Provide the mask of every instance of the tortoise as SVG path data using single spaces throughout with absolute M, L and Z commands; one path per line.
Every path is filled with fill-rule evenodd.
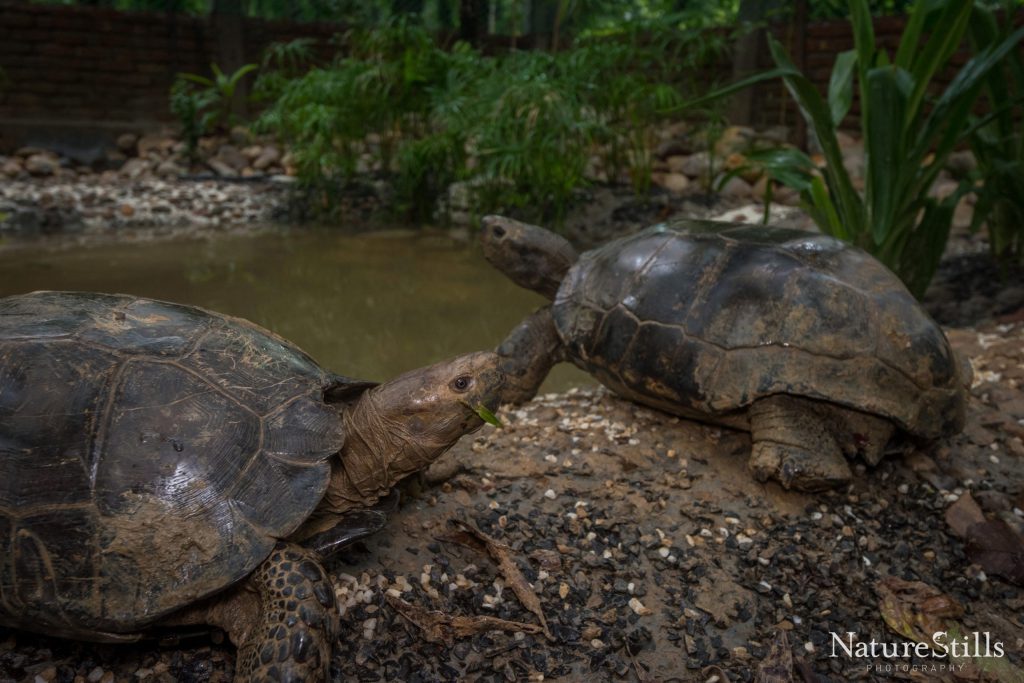
M 0 625 L 65 637 L 102 642 L 135 641 L 154 627 L 207 624 L 223 628 L 238 649 L 235 681 L 325 681 L 338 619 L 334 593 L 321 558 L 382 525 L 392 484 L 424 467 L 483 422 L 472 406 L 496 407 L 503 376 L 494 352 L 473 353 L 409 372 L 381 385 L 327 372 L 296 346 L 249 322 L 190 306 L 124 295 L 63 292 L 36 292 L 0 300 Z
M 891 438 L 900 434 L 927 441 L 955 433 L 964 427 L 968 366 L 962 366 L 941 330 L 891 271 L 865 252 L 829 236 L 793 229 L 677 219 L 610 242 L 578 256 L 567 240 L 544 229 L 497 215 L 484 218 L 481 237 L 485 258 L 520 285 L 554 301 L 525 319 L 497 348 L 507 377 L 502 401 L 519 403 L 532 397 L 554 363 L 570 360 L 621 396 L 670 413 L 749 431 L 753 440 L 749 467 L 758 480 L 777 479 L 787 488 L 814 491 L 838 486 L 852 477 L 847 458 L 857 455 L 876 465 Z

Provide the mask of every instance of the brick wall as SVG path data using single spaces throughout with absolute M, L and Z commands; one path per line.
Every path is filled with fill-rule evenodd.
M 74 139 L 90 135 L 108 138 L 122 131 L 154 129 L 173 120 L 168 109 L 168 90 L 178 71 L 208 74 L 210 63 L 217 61 L 216 33 L 207 18 L 144 12 L 123 13 L 100 8 L 36 5 L 0 0 L 0 64 L 7 84 L 0 86 L 0 145 L 55 143 L 60 146 L 74 145 Z M 306 36 L 318 39 L 322 45 L 342 27 L 337 24 L 294 24 L 245 19 L 244 61 L 257 61 L 268 43 Z
M 217 32 L 210 19 L 159 13 L 126 13 L 97 8 L 36 5 L 0 0 L 0 66 L 6 74 L 8 84 L 0 88 L 0 147 L 29 143 L 71 148 L 81 144 L 95 144 L 119 132 L 151 129 L 172 122 L 166 94 L 177 72 L 208 73 L 209 64 L 217 60 Z M 836 53 L 853 47 L 852 30 L 847 21 L 809 23 L 803 41 L 804 69 L 824 93 Z M 328 39 L 343 28 L 340 24 L 296 24 L 245 19 L 244 61 L 257 61 L 266 44 L 301 37 L 316 38 L 322 54 L 330 54 Z M 758 86 L 752 98 L 750 122 L 760 127 L 782 124 L 794 128 L 798 117 L 794 106 L 779 81 Z M 905 25 L 904 17 L 879 17 L 875 23 L 876 38 L 893 50 Z M 771 29 L 799 63 L 799 47 L 784 25 Z M 760 47 L 759 66 L 766 69 L 773 66 L 765 44 Z M 857 126 L 856 102 L 848 126 Z M 1024 21 L 1024 12 L 1019 12 L 1016 21 Z

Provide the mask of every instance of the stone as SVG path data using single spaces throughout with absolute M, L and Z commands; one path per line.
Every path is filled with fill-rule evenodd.
M 722 134 L 716 142 L 714 147 L 716 155 L 725 157 L 732 153 L 745 151 L 756 136 L 755 131 L 751 128 L 744 126 L 729 126 L 724 130 Z
M 250 161 L 252 161 L 260 156 L 264 148 L 261 145 L 256 144 L 252 145 L 248 145 L 241 150 L 242 154 Z
M 136 179 L 150 172 L 152 163 L 142 158 L 131 158 L 120 169 L 120 174 L 131 179 Z
M 230 129 L 229 138 L 233 144 L 241 147 L 250 143 L 251 135 L 249 129 L 244 126 L 236 125 Z
M 186 171 L 173 160 L 169 159 L 159 163 L 157 166 L 155 171 L 158 176 L 165 177 L 177 177 L 185 174 Z
M 673 155 L 666 158 L 665 162 L 670 172 L 675 173 L 685 173 L 684 165 L 688 156 L 682 155 Z
M 237 170 L 217 158 L 212 158 L 207 161 L 208 166 L 219 175 L 222 177 L 233 177 L 237 175 Z
M 46 153 L 40 153 L 29 156 L 24 163 L 24 169 L 33 175 L 42 176 L 54 175 L 60 167 L 58 160 L 51 155 Z
M 687 176 L 680 173 L 671 172 L 664 175 L 661 180 L 660 184 L 672 194 L 680 195 L 685 193 L 689 187 L 690 181 Z
M 116 145 L 118 149 L 127 154 L 132 152 L 136 147 L 139 137 L 136 133 L 122 133 L 116 140 Z
M 690 155 L 682 162 L 680 162 L 680 171 L 691 178 L 697 178 L 707 174 L 709 167 L 709 153 L 701 151 Z
M 24 158 L 41 154 L 46 154 L 48 151 L 38 147 L 30 146 L 23 146 L 15 151 L 13 155 Z
M 972 151 L 968 150 L 964 150 L 951 153 L 947 158 L 946 163 L 946 167 L 955 177 L 962 178 L 966 176 L 977 167 L 977 161 Z
M 851 147 L 859 145 L 862 146 L 858 139 L 852 135 L 843 131 L 836 131 L 836 139 L 840 148 L 845 150 Z
M 137 156 L 144 158 L 154 152 L 161 155 L 165 154 L 172 149 L 176 142 L 173 138 L 163 134 L 146 134 L 139 138 L 136 144 L 136 150 Z
M 17 176 L 24 172 L 24 168 L 17 158 L 12 157 L 7 159 L 0 168 L 0 172 L 7 176 L 12 178 Z
M 692 152 L 692 147 L 686 140 L 678 139 L 669 139 L 661 142 L 655 148 L 654 156 L 661 158 L 667 158 L 673 156 L 685 156 Z
M 216 154 L 215 159 L 230 167 L 236 173 L 240 171 L 248 165 L 249 161 L 243 153 L 236 147 L 232 145 L 222 145 Z
M 863 178 L 865 175 L 865 156 L 863 146 L 859 143 L 842 148 L 843 165 L 847 172 L 851 178 Z
M 752 187 L 746 180 L 736 176 L 732 176 L 718 192 L 724 197 L 745 198 L 752 196 Z
M 135 207 L 129 204 L 122 204 L 119 208 L 121 215 L 127 218 L 132 217 L 135 213 Z
M 941 200 L 953 194 L 959 188 L 959 183 L 952 180 L 945 180 L 939 179 L 929 188 L 928 195 Z
M 269 145 L 264 147 L 260 155 L 252 162 L 252 167 L 257 170 L 264 170 L 276 163 L 281 159 L 280 151 L 274 145 Z

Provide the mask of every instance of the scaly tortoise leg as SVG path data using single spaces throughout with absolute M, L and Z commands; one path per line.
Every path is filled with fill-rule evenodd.
M 261 683 L 265 681 L 284 683 L 323 682 L 328 680 L 333 643 L 338 631 L 338 614 L 332 585 L 316 554 L 295 544 L 279 542 L 272 553 L 257 569 L 249 579 L 249 586 L 258 593 L 260 606 L 255 625 L 239 648 L 236 664 L 235 683 Z
M 784 395 L 774 395 L 755 401 L 748 410 L 753 451 L 748 465 L 759 482 L 775 477 L 784 487 L 807 491 L 821 491 L 846 483 L 853 476 L 832 428 L 833 420 L 822 413 L 822 405 L 813 400 Z

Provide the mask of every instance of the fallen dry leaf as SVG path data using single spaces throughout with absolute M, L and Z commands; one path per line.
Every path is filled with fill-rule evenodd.
M 767 656 L 759 665 L 755 679 L 755 683 L 793 683 L 793 659 L 785 630 L 779 629 Z
M 972 562 L 981 566 L 987 574 L 1000 576 L 1018 585 L 1024 585 L 1024 538 L 1001 519 L 995 519 L 972 525 L 967 531 L 967 556 Z
M 542 628 L 536 625 L 505 620 L 488 616 L 463 616 L 446 614 L 439 611 L 429 611 L 393 596 L 385 595 L 387 601 L 398 613 L 423 631 L 424 636 L 428 641 L 450 645 L 457 639 L 496 630 L 511 632 L 542 633 Z
M 922 582 L 904 580 L 892 576 L 882 579 L 875 587 L 880 599 L 880 611 L 887 625 L 899 634 L 919 643 L 924 643 L 938 651 L 945 651 L 942 646 L 953 642 L 970 643 L 973 633 L 968 634 L 957 620 L 965 611 L 955 600 L 929 585 Z M 1024 673 L 1004 657 L 986 656 L 980 650 L 976 652 L 960 650 L 948 650 L 948 656 L 957 666 L 951 673 L 956 679 L 966 681 L 994 681 L 1000 683 L 1024 683 Z M 943 643 L 935 643 L 932 637 L 937 632 L 945 633 Z
M 539 599 L 512 558 L 512 552 L 510 547 L 494 539 L 469 523 L 459 520 L 450 520 L 448 524 L 459 530 L 439 537 L 439 540 L 456 542 L 488 555 L 498 566 L 508 585 L 516 595 L 524 607 L 537 616 L 540 622 L 543 632 L 547 638 L 553 639 Z
M 934 646 L 932 635 L 938 631 L 947 632 L 954 619 L 963 614 L 963 608 L 955 600 L 929 585 L 918 581 L 906 581 L 897 577 L 889 576 L 882 579 L 875 587 L 880 599 L 880 611 L 885 622 L 897 633 L 914 641 Z
M 1024 585 L 1024 538 L 1001 519 L 988 520 L 981 509 L 968 492 L 966 493 L 946 510 L 945 519 L 952 532 L 966 541 L 966 555 L 971 562 L 980 565 L 987 574 L 999 576 L 1019 585 Z
M 945 521 L 955 535 L 962 538 L 966 538 L 969 528 L 975 524 L 986 522 L 983 512 L 969 492 L 962 494 L 958 500 L 947 508 L 945 515 Z

